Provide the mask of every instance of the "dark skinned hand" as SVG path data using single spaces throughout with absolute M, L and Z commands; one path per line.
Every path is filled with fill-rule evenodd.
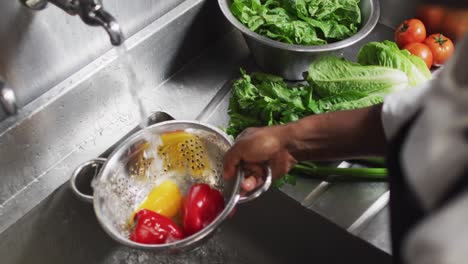
M 261 184 L 264 175 L 265 165 L 270 165 L 272 172 L 273 180 L 278 179 L 289 171 L 297 162 L 295 158 L 290 154 L 286 148 L 287 144 L 287 131 L 284 126 L 271 126 L 273 127 L 253 128 L 249 128 L 243 131 L 238 137 L 233 147 L 227 153 L 224 158 L 224 176 L 229 179 L 235 175 L 238 166 L 242 163 L 242 167 L 246 172 L 246 178 L 242 184 L 242 189 L 247 192 L 251 191 Z

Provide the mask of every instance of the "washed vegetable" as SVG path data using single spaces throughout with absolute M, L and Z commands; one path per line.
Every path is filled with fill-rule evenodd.
M 444 20 L 446 13 L 445 8 L 439 5 L 433 4 L 422 4 L 424 5 L 419 5 L 417 9 L 417 16 L 424 24 L 426 28 L 427 32 L 437 32 L 441 30 Z
M 247 127 L 258 126 L 272 125 L 295 121 L 304 116 L 321 112 L 315 99 L 312 94 L 312 88 L 308 85 L 289 85 L 280 77 L 262 73 L 253 73 L 249 75 L 241 69 L 242 77 L 234 81 L 232 93 L 228 110 L 230 121 L 227 130 L 228 134 L 236 136 Z
M 274 186 L 279 188 L 287 184 L 296 185 L 296 175 L 299 175 L 330 182 L 345 181 L 361 181 L 365 180 L 372 181 L 385 181 L 388 176 L 388 172 L 386 168 L 338 168 L 307 161 L 309 162 L 302 162 L 295 165 L 289 173 L 274 182 Z M 373 164 L 374 163 L 365 161 L 369 164 Z M 384 166 L 384 164 L 379 164 L 379 166 Z
M 234 81 L 232 94 L 228 111 L 230 118 L 227 133 L 236 136 L 247 127 L 256 126 L 275 125 L 295 121 L 305 116 L 325 112 L 360 108 L 381 103 L 385 95 L 391 92 L 402 90 L 411 87 L 408 76 L 401 70 L 371 65 L 365 66 L 333 56 L 319 58 L 311 64 L 307 78 L 308 84 L 289 85 L 280 77 L 262 73 L 253 73 L 249 75 L 241 70 L 242 77 Z M 368 56 L 375 56 L 376 53 L 367 52 Z M 409 60 L 405 58 L 410 67 L 414 67 Z M 421 64 L 427 70 L 425 63 L 421 60 Z
M 170 180 L 165 180 L 159 185 L 153 188 L 148 195 L 141 205 L 137 208 L 136 212 L 142 209 L 147 209 L 153 211 L 166 217 L 171 218 L 175 216 L 180 210 L 182 206 L 182 195 L 177 185 L 174 181 Z M 132 217 L 133 220 L 133 214 Z
M 199 137 L 194 134 L 183 131 L 173 131 L 175 132 L 166 133 L 161 136 L 162 145 L 158 149 L 158 154 L 162 157 L 163 161 L 164 170 L 176 172 L 179 174 L 183 174 L 187 173 L 193 177 L 200 179 L 210 174 L 211 168 L 205 144 Z
M 420 18 L 425 25 L 428 33 L 440 32 L 445 35 L 450 37 L 454 42 L 461 39 L 466 32 L 468 32 L 468 8 L 444 8 L 443 6 L 432 4 L 424 4 L 418 6 L 417 13 L 418 18 Z
M 464 35 L 468 33 L 468 8 L 456 8 L 448 9 L 444 18 L 444 21 L 441 28 L 440 32 L 448 36 L 455 42 L 462 39 Z M 437 30 L 432 32 L 438 32 Z
M 454 51 L 454 47 L 453 43 L 450 39 L 445 36 L 441 34 L 433 34 L 428 37 L 427 38 L 424 42 L 429 48 L 431 50 L 433 57 L 433 61 L 434 65 L 441 65 L 447 61 L 452 55 Z
M 382 102 L 384 95 L 390 91 L 409 88 L 407 75 L 398 70 L 376 66 L 362 66 L 334 57 L 326 57 L 311 66 L 311 71 L 317 72 L 309 76 L 309 80 L 315 80 L 315 84 L 305 85 L 288 85 L 281 77 L 259 73 L 247 74 L 241 70 L 242 77 L 234 82 L 232 94 L 228 111 L 230 118 L 227 133 L 236 136 L 244 129 L 251 126 L 262 126 L 278 124 L 294 121 L 311 114 L 338 110 L 359 108 Z M 285 184 L 296 184 L 296 175 L 302 174 L 300 170 L 296 170 L 275 181 L 275 186 L 280 187 Z M 323 172 L 332 172 L 326 167 L 322 170 L 315 167 L 306 171 L 305 174 L 313 176 L 317 173 L 318 177 L 323 177 Z M 323 98 L 313 93 L 313 87 L 317 88 L 317 84 L 321 86 L 323 93 L 330 96 Z M 335 83 L 328 87 L 339 87 L 342 89 L 335 89 L 327 90 L 326 79 Z M 346 83 L 355 88 L 361 91 L 346 91 Z M 351 75 L 364 74 L 362 78 L 352 79 Z M 361 67 L 368 69 L 375 74 L 362 72 Z M 367 171 L 360 171 L 362 178 L 366 175 Z M 358 66 L 358 71 L 352 68 Z M 347 175 L 356 175 L 349 172 Z M 373 175 L 371 170 L 369 178 Z M 383 78 L 380 74 L 386 74 Z M 349 79 L 345 80 L 347 75 Z
M 296 174 L 290 173 L 288 173 L 282 177 L 278 179 L 273 182 L 273 186 L 279 188 L 287 184 L 292 185 L 296 185 L 297 179 Z
M 230 8 L 232 13 L 237 19 L 251 30 L 255 32 L 275 40 L 291 44 L 310 45 L 321 45 L 350 37 L 356 33 L 361 23 L 361 15 L 359 7 L 359 0 L 339 0 L 335 1 L 313 0 L 297 0 L 293 1 L 283 0 L 268 0 L 264 1 L 256 0 L 233 0 L 232 4 Z
M 361 108 L 381 103 L 385 95 L 393 92 L 411 88 L 431 78 L 431 74 L 422 58 L 412 55 L 406 50 L 400 50 L 394 42 L 386 41 L 382 43 L 372 42 L 362 47 L 358 55 L 358 63 L 354 63 L 335 56 L 325 56 L 314 61 L 309 68 L 307 82 L 294 85 L 287 83 L 280 77 L 262 73 L 253 73 L 249 75 L 241 69 L 241 77 L 233 82 L 232 94 L 229 105 L 228 112 L 230 119 L 226 133 L 236 136 L 246 128 L 254 126 L 265 126 L 281 124 L 297 120 L 305 116 L 333 111 Z M 384 170 L 371 171 L 352 170 L 344 174 L 364 178 L 383 178 L 386 174 Z M 280 186 L 286 183 L 294 184 L 299 170 L 295 170 L 275 182 L 276 186 Z M 321 170 L 322 166 L 312 166 L 306 164 L 309 168 L 306 173 L 312 174 L 312 170 L 315 174 L 335 172 L 327 168 Z
M 428 68 L 429 69 L 430 69 L 433 63 L 433 56 L 431 51 L 428 46 L 422 43 L 410 43 L 406 45 L 405 44 L 404 49 L 408 50 L 411 54 L 419 57 L 424 60 Z
M 397 28 L 395 32 L 395 41 L 399 48 L 403 48 L 407 44 L 416 42 L 417 43 L 423 42 L 426 37 L 426 30 L 424 25 L 422 21 L 418 19 L 409 19 L 401 23 Z
M 362 108 L 382 102 L 385 95 L 389 93 L 409 88 L 409 83 L 407 75 L 403 72 L 399 70 L 386 67 L 376 66 L 365 66 L 342 59 L 334 56 L 329 56 L 315 61 L 310 65 L 307 79 L 321 98 L 318 102 L 319 106 L 322 111 Z
M 317 101 L 319 112 L 335 111 L 361 108 L 377 104 L 382 102 L 385 95 L 389 93 L 409 88 L 410 87 L 408 78 L 406 74 L 400 70 L 377 66 L 365 66 L 345 60 L 346 59 L 330 56 L 315 61 L 310 65 L 307 79 L 315 91 L 320 97 Z
M 385 168 L 340 168 L 325 166 L 321 166 L 315 163 L 311 162 L 301 162 L 292 168 L 292 173 L 298 173 L 302 175 L 307 175 L 312 177 L 333 180 L 385 180 L 389 174 Z
M 147 209 L 144 209 L 137 212 L 134 217 L 134 225 L 129 236 L 130 240 L 140 243 L 147 244 L 163 244 L 182 239 L 184 235 L 181 229 L 170 219 L 162 215 Z
M 220 192 L 206 184 L 193 184 L 187 194 L 184 201 L 184 205 L 182 213 L 182 223 L 185 234 L 190 235 L 199 231 L 208 225 L 221 213 L 224 208 L 224 198 Z
M 431 73 L 427 67 L 425 62 L 420 58 L 411 54 L 408 50 L 400 50 L 394 42 L 390 41 L 384 41 L 382 42 L 369 42 L 361 48 L 358 54 L 358 63 L 365 65 L 374 65 L 387 67 L 403 71 L 408 77 L 410 86 L 416 86 L 431 79 L 432 77 Z

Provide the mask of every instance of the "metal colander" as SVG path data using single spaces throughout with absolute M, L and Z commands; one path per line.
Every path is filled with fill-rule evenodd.
M 164 171 L 174 170 L 181 173 L 187 172 L 192 176 L 196 178 L 200 178 L 205 174 L 207 170 L 209 171 L 211 166 L 210 158 L 207 154 L 206 148 L 206 144 L 202 138 L 196 134 L 184 131 L 178 131 L 166 134 L 161 136 L 162 145 L 158 149 L 158 154 L 162 157 L 164 164 Z
M 252 200 L 268 189 L 271 184 L 271 172 L 267 167 L 267 177 L 263 186 L 247 196 L 241 197 L 239 193 L 240 184 L 244 176 L 242 172 L 238 172 L 237 177 L 227 181 L 222 176 L 222 158 L 233 142 L 220 130 L 209 125 L 191 121 L 167 121 L 150 126 L 136 133 L 117 147 L 107 160 L 103 159 L 96 159 L 85 163 L 77 168 L 71 177 L 71 185 L 76 194 L 82 199 L 93 202 L 97 218 L 106 232 L 118 242 L 131 247 L 169 252 L 192 248 L 198 245 L 212 233 L 224 220 L 238 203 Z M 193 235 L 182 240 L 160 245 L 150 245 L 137 243 L 128 239 L 129 221 L 131 215 L 147 196 L 149 192 L 167 178 L 176 181 L 183 195 L 187 192 L 189 187 L 196 182 L 202 182 L 207 183 L 221 190 L 225 201 L 225 208 L 213 222 L 202 230 Z M 84 172 L 99 165 L 103 166 L 93 180 L 92 185 L 94 192 L 92 196 L 81 193 L 76 186 Z

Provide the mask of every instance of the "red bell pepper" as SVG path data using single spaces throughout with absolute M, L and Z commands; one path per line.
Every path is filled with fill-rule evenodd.
M 160 244 L 167 243 L 184 238 L 184 235 L 181 229 L 170 219 L 164 216 L 150 210 L 142 209 L 135 214 L 134 219 L 134 225 L 132 230 L 130 234 L 130 240 L 140 243 L 147 244 Z
M 192 235 L 208 225 L 222 212 L 225 206 L 223 195 L 217 190 L 212 188 L 206 184 L 196 184 L 192 185 L 185 198 L 183 206 L 182 217 L 184 233 L 187 235 Z

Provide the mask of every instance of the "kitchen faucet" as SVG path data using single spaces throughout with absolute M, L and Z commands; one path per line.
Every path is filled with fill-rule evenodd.
M 20 0 L 24 5 L 34 10 L 41 10 L 45 8 L 49 2 L 57 6 L 71 15 L 79 15 L 83 22 L 92 26 L 102 26 L 107 32 L 110 38 L 111 43 L 116 46 L 120 45 L 123 42 L 124 38 L 119 25 L 113 16 L 103 9 L 102 0 Z
M 11 88 L 3 81 L 1 77 L 0 78 L 0 104 L 4 109 L 7 115 L 12 115 L 17 113 L 17 109 L 16 100 L 15 94 L 12 88 Z

